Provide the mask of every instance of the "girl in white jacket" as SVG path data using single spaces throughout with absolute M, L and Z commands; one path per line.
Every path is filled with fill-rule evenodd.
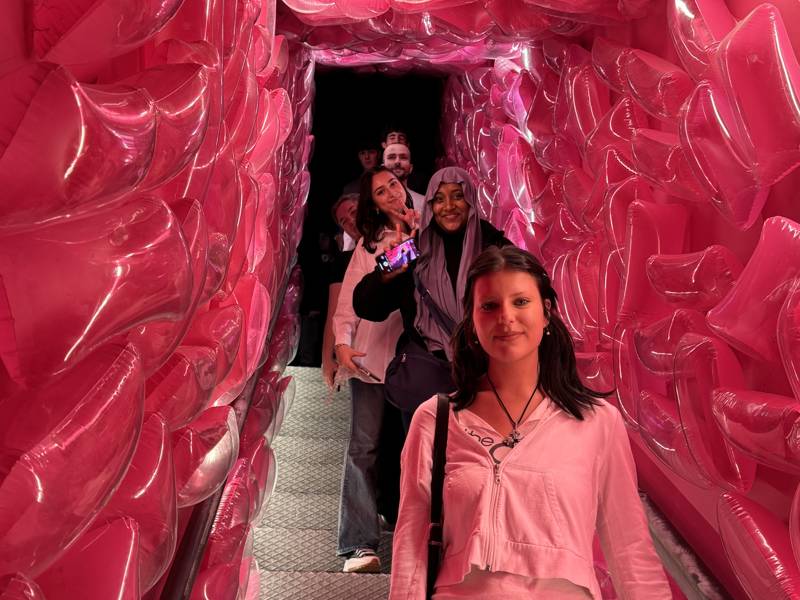
M 378 572 L 381 565 L 376 554 L 380 533 L 376 502 L 376 465 L 384 406 L 383 381 L 387 365 L 394 356 L 395 347 L 402 330 L 402 321 L 399 311 L 395 311 L 387 320 L 379 323 L 359 319 L 353 309 L 352 295 L 355 285 L 376 266 L 376 258 L 397 240 L 396 232 L 407 235 L 411 233 L 416 217 L 409 204 L 405 188 L 389 170 L 381 167 L 367 172 L 363 175 L 356 221 L 362 237 L 358 242 L 345 274 L 333 320 L 334 348 L 339 367 L 350 375 L 352 413 L 350 437 L 348 444 L 341 493 L 337 555 L 348 557 L 344 566 L 344 572 Z
M 636 484 L 636 473 L 623 421 L 617 409 L 601 399 L 608 394 L 587 389 L 578 377 L 571 338 L 556 312 L 556 294 L 544 269 L 530 254 L 511 245 L 500 249 L 491 247 L 475 258 L 466 281 L 464 318 L 453 336 L 453 364 L 457 391 L 451 398 L 443 496 L 443 556 L 435 583 L 434 600 L 532 598 L 554 600 L 602 598 L 593 567 L 592 541 L 597 531 L 619 599 L 668 600 L 673 597 L 652 544 Z M 422 404 L 414 415 L 403 452 L 400 513 L 395 532 L 390 600 L 422 600 L 426 593 L 432 445 L 435 423 L 436 397 Z

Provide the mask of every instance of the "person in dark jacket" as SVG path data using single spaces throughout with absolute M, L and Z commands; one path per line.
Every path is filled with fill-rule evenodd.
M 416 264 L 391 274 L 385 274 L 377 269 L 363 277 L 353 292 L 353 306 L 357 316 L 370 321 L 383 321 L 394 311 L 399 309 L 403 318 L 404 336 L 410 336 L 436 355 L 450 360 L 449 335 L 440 327 L 415 288 L 414 271 L 441 311 L 457 323 L 463 319 L 462 299 L 469 265 L 480 252 L 490 246 L 502 246 L 512 244 L 488 222 L 479 218 L 477 210 L 477 192 L 466 171 L 456 167 L 447 167 L 435 172 L 428 186 L 417 241 L 420 257 Z

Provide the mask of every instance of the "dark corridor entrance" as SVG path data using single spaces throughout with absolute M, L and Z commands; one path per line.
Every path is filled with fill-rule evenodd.
M 361 168 L 357 155 L 360 146 L 369 143 L 380 149 L 381 136 L 387 126 L 401 128 L 408 136 L 414 170 L 409 179 L 409 187 L 423 194 L 430 176 L 436 168 L 436 159 L 443 155 L 439 125 L 445 79 L 440 76 L 413 74 L 394 76 L 376 73 L 364 73 L 349 69 L 333 69 L 320 67 L 315 77 L 316 86 L 313 113 L 314 152 L 309 165 L 311 183 L 302 240 L 298 249 L 298 261 L 304 273 L 304 292 L 300 308 L 302 331 L 300 344 L 294 365 L 319 366 L 322 331 L 326 316 L 329 269 L 338 249 L 334 240 L 337 229 L 329 212 L 345 185 L 360 176 Z

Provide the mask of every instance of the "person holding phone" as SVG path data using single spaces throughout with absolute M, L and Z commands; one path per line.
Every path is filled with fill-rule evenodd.
M 380 442 L 384 403 L 383 379 L 387 365 L 393 356 L 396 343 L 402 331 L 402 321 L 398 311 L 380 323 L 361 320 L 355 313 L 352 302 L 353 289 L 365 274 L 374 268 L 377 256 L 389 248 L 398 231 L 408 236 L 416 226 L 417 217 L 403 184 L 387 168 L 380 167 L 367 171 L 362 177 L 355 224 L 362 236 L 357 243 L 345 273 L 333 319 L 334 349 L 340 373 L 350 378 L 352 414 L 350 436 L 346 453 L 340 506 L 337 555 L 346 557 L 343 571 L 348 572 L 378 572 L 381 564 L 376 554 L 380 533 L 380 527 L 376 502 L 376 463 Z
M 430 303 L 421 298 L 414 281 L 414 271 L 428 292 L 430 298 L 447 317 L 457 324 L 464 315 L 460 300 L 463 296 L 468 268 L 472 261 L 481 251 L 490 246 L 504 246 L 512 243 L 487 221 L 480 219 L 477 208 L 477 190 L 465 170 L 455 167 L 447 167 L 435 172 L 428 185 L 417 241 L 419 258 L 407 266 L 388 272 L 376 268 L 363 277 L 353 291 L 353 305 L 358 316 L 368 321 L 383 322 L 400 309 L 404 332 L 397 349 L 402 349 L 409 339 L 444 360 L 451 360 L 448 332 L 444 330 L 432 313 Z M 408 235 L 395 233 L 392 245 L 400 244 Z M 407 425 L 411 415 L 406 413 L 404 419 Z

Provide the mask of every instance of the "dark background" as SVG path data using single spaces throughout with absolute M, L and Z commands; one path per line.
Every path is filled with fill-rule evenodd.
M 439 125 L 443 92 L 445 80 L 441 77 L 416 74 L 398 76 L 370 73 L 358 73 L 353 70 L 317 67 L 313 113 L 314 150 L 309 166 L 311 183 L 303 234 L 298 250 L 298 261 L 304 273 L 304 291 L 300 309 L 302 321 L 301 344 L 294 364 L 314 366 L 319 365 L 321 339 L 327 305 L 328 268 L 335 249 L 334 235 L 337 229 L 331 218 L 330 209 L 346 184 L 360 176 L 362 170 L 356 154 L 363 140 L 368 140 L 379 149 L 378 165 L 381 161 L 380 136 L 387 125 L 397 126 L 408 135 L 414 169 L 408 185 L 417 192 L 424 193 L 438 157 L 443 154 Z

